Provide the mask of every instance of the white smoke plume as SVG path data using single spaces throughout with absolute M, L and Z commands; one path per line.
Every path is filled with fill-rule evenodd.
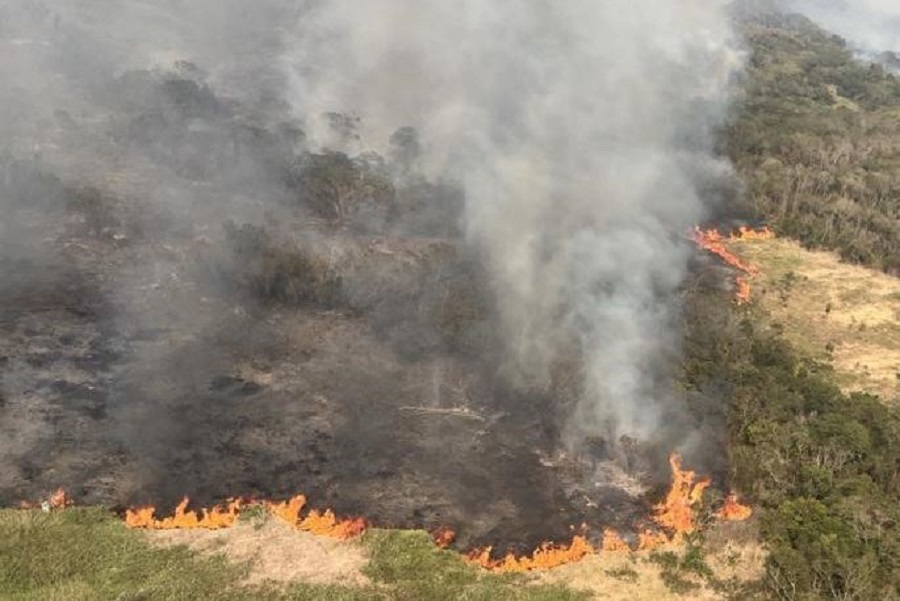
M 704 217 L 705 202 L 697 188 L 728 173 L 728 166 L 712 153 L 714 131 L 726 114 L 730 78 L 742 62 L 727 14 L 727 3 L 719 0 L 650 0 L 642 2 L 578 0 L 548 1 L 335 0 L 305 4 L 284 46 L 284 65 L 290 79 L 289 97 L 313 142 L 325 147 L 337 144 L 314 117 L 330 111 L 360 117 L 360 137 L 355 149 L 381 149 L 394 129 L 410 125 L 419 131 L 424 148 L 423 165 L 427 175 L 455 177 L 463 183 L 467 198 L 467 233 L 489 262 L 509 353 L 509 370 L 529 385 L 544 383 L 555 355 L 574 337 L 586 362 L 583 397 L 572 426 L 573 435 L 650 436 L 673 401 L 670 386 L 657 386 L 658 367 L 677 344 L 674 297 L 685 276 L 690 250 L 681 236 Z
M 0 41 L 6 50 L 0 72 L 11 85 L 0 91 L 0 130 L 14 156 L 42 155 L 42 161 L 78 181 L 83 172 L 131 168 L 146 161 L 146 148 L 126 151 L 110 142 L 107 124 L 115 124 L 106 105 L 123 103 L 111 81 L 132 71 L 171 67 L 175 61 L 187 60 L 205 71 L 204 81 L 223 96 L 253 106 L 283 99 L 303 125 L 312 148 L 386 152 L 391 134 L 401 127 L 414 126 L 422 143 L 421 168 L 426 177 L 457 179 L 466 190 L 466 234 L 488 263 L 508 351 L 507 372 L 525 386 L 545 386 L 555 361 L 575 344 L 585 363 L 582 399 L 572 419 L 571 437 L 652 436 L 675 401 L 670 382 L 660 382 L 661 367 L 678 344 L 676 293 L 684 278 L 691 250 L 684 235 L 703 218 L 710 200 L 700 190 L 730 174 L 728 165 L 713 152 L 715 130 L 727 113 L 730 78 L 742 63 L 725 0 L 647 0 L 637 3 L 620 0 L 462 0 L 450 3 L 436 0 L 212 1 L 12 0 L 0 9 Z M 167 170 L 142 190 L 142 202 L 165 204 L 187 222 L 201 210 L 217 217 L 226 203 L 235 212 L 253 199 L 282 193 L 252 169 L 243 194 L 228 199 L 230 167 L 221 188 L 201 199 L 191 182 L 180 182 Z M 359 116 L 359 139 L 337 140 L 325 113 Z M 166 138 L 157 144 L 169 155 L 176 143 Z M 80 128 L 64 125 L 73 115 Z
M 900 4 L 893 0 L 789 0 L 784 3 L 784 9 L 805 15 L 826 29 L 842 36 L 855 48 L 864 54 L 871 55 L 883 52 L 900 52 Z

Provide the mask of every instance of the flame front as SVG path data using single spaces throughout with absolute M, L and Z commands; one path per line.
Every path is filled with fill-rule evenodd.
M 678 454 L 673 453 L 669 460 L 673 475 L 673 482 L 670 490 L 663 502 L 655 506 L 654 521 L 661 527 L 673 532 L 673 542 L 678 542 L 685 535 L 694 532 L 696 528 L 694 522 L 694 509 L 701 504 L 703 492 L 712 482 L 707 478 L 703 478 L 695 483 L 696 475 L 694 471 L 682 469 L 681 458 Z
M 607 528 L 604 532 L 602 547 L 602 551 L 610 553 L 627 552 L 631 550 L 625 541 L 622 540 L 618 533 L 611 529 Z
M 242 507 L 261 505 L 257 503 L 251 503 L 238 499 L 231 500 L 224 506 L 217 506 L 210 509 L 201 509 L 199 513 L 187 510 L 189 499 L 185 497 L 170 517 L 159 519 L 155 518 L 156 508 L 151 506 L 126 510 L 125 522 L 128 527 L 156 530 L 191 529 L 216 529 L 227 528 L 234 525 Z M 305 517 L 300 516 L 306 505 L 306 496 L 298 495 L 282 503 L 266 502 L 262 503 L 272 514 L 298 529 L 322 536 L 341 539 L 347 539 L 360 535 L 366 528 L 366 522 L 361 518 L 339 520 L 331 510 L 320 511 L 311 509 Z
M 450 528 L 443 527 L 438 529 L 432 533 L 432 538 L 434 542 L 439 548 L 446 549 L 452 544 L 456 537 L 456 533 Z
M 368 527 L 363 518 L 338 519 L 332 511 L 305 510 L 308 502 L 303 494 L 282 502 L 250 502 L 239 499 L 229 500 L 226 504 L 196 511 L 188 510 L 189 499 L 185 497 L 171 516 L 160 519 L 156 518 L 156 508 L 151 506 L 126 510 L 125 521 L 126 527 L 155 530 L 228 528 L 235 524 L 242 508 L 263 506 L 272 514 L 297 529 L 321 536 L 344 539 L 360 536 Z M 653 521 L 659 526 L 658 530 L 645 530 L 638 535 L 637 551 L 650 551 L 663 545 L 680 543 L 685 535 L 696 531 L 695 512 L 710 481 L 706 478 L 697 479 L 695 472 L 682 468 L 681 457 L 673 453 L 669 459 L 672 472 L 672 485 L 665 499 L 654 507 Z M 466 556 L 467 562 L 485 569 L 500 572 L 524 572 L 549 569 L 575 562 L 598 552 L 583 532 L 566 545 L 542 544 L 531 555 L 517 556 L 511 553 L 500 559 L 491 558 L 492 547 L 475 550 Z M 737 496 L 732 493 L 726 497 L 724 505 L 716 514 L 717 518 L 729 521 L 741 521 L 750 517 L 752 510 L 738 502 Z M 631 548 L 616 531 L 608 528 L 603 532 L 601 551 L 609 553 L 631 552 Z M 39 505 L 46 510 L 68 507 L 73 504 L 64 490 L 60 489 Z M 448 528 L 441 528 L 431 533 L 435 544 L 447 549 L 455 539 L 455 532 Z M 22 509 L 34 509 L 35 505 L 23 503 Z
M 126 510 L 125 523 L 130 528 L 139 528 L 155 530 L 194 529 L 206 529 L 213 530 L 231 527 L 237 519 L 241 507 L 243 503 L 239 500 L 229 500 L 225 506 L 218 506 L 208 509 L 201 509 L 199 513 L 188 509 L 189 498 L 185 497 L 176 508 L 172 516 L 161 519 L 155 519 L 156 508 L 151 506 Z
M 732 234 L 728 239 L 732 241 L 765 241 L 774 239 L 776 236 L 774 232 L 770 228 L 766 227 L 756 230 L 754 230 L 745 226 L 741 226 L 737 234 Z
M 474 551 L 466 557 L 469 562 L 480 567 L 493 571 L 505 573 L 515 573 L 554 568 L 570 563 L 579 561 L 585 557 L 596 553 L 595 549 L 583 535 L 576 535 L 570 544 L 561 546 L 547 543 L 538 548 L 531 556 L 518 557 L 511 553 L 496 561 L 490 557 L 491 547 Z
M 727 521 L 744 521 L 750 518 L 753 512 L 750 507 L 743 505 L 739 502 L 736 494 L 731 493 L 726 496 L 724 505 L 716 514 L 717 518 Z
M 651 551 L 672 542 L 665 533 L 651 530 L 646 530 L 638 535 L 638 551 Z
M 704 230 L 696 226 L 692 238 L 697 246 L 719 257 L 728 265 L 740 271 L 745 274 L 736 278 L 736 287 L 735 298 L 738 304 L 743 304 L 749 302 L 751 298 L 751 287 L 749 279 L 758 275 L 758 269 L 753 265 L 742 260 L 727 248 L 726 242 L 745 241 L 765 241 L 775 238 L 774 232 L 766 227 L 756 230 L 742 226 L 737 233 L 724 237 L 715 229 Z
M 265 502 L 265 506 L 276 516 L 298 529 L 322 536 L 344 540 L 358 536 L 366 530 L 367 525 L 364 519 L 358 518 L 339 520 L 331 510 L 320 511 L 316 510 L 310 510 L 306 517 L 301 518 L 301 512 L 306 504 L 306 496 L 298 495 L 287 501 L 282 503 Z
M 45 511 L 64 509 L 73 505 L 73 503 L 64 488 L 59 488 L 51 495 L 38 503 L 33 503 L 26 501 L 19 502 L 19 509 L 28 510 L 39 508 Z

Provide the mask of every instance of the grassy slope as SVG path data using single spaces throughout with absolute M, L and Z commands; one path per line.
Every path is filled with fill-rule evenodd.
M 363 587 L 295 584 L 287 588 L 241 586 L 241 581 L 247 576 L 250 566 L 230 563 L 221 556 L 197 556 L 184 547 L 164 548 L 151 545 L 144 533 L 129 530 L 119 521 L 101 509 L 75 509 L 49 514 L 34 511 L 0 510 L 0 598 L 4 601 L 87 601 L 261 600 L 265 601 L 326 600 L 438 599 L 563 601 L 585 598 L 561 585 L 521 586 L 525 578 L 483 574 L 466 565 L 457 554 L 436 549 L 425 532 L 369 532 L 362 541 L 372 558 L 364 571 L 373 584 Z
M 466 565 L 456 552 L 437 550 L 426 532 L 372 530 L 358 543 L 342 543 L 355 553 L 361 546 L 369 559 L 362 572 L 367 584 L 347 573 L 335 584 L 315 584 L 294 580 L 280 584 L 248 585 L 260 579 L 248 579 L 255 567 L 249 562 L 228 561 L 224 553 L 225 541 L 237 528 L 213 533 L 194 531 L 198 538 L 221 542 L 222 546 L 173 546 L 143 532 L 130 530 L 103 509 L 79 508 L 46 514 L 38 511 L 0 510 L 0 597 L 3 601 L 174 600 L 212 599 L 277 601 L 312 600 L 419 600 L 441 599 L 533 601 L 561 601 L 596 598 L 630 600 L 726 599 L 744 590 L 760 577 L 764 554 L 751 535 L 736 533 L 735 528 L 747 530 L 744 525 L 723 525 L 710 531 L 723 540 L 708 545 L 716 551 L 707 556 L 699 545 L 688 546 L 686 554 L 670 552 L 601 555 L 557 570 L 530 575 L 492 575 Z M 290 553 L 259 521 L 259 544 L 275 546 L 268 553 Z M 190 532 L 180 532 L 179 541 L 191 541 Z M 294 533 L 296 537 L 316 537 Z
M 769 554 L 763 584 L 769 597 L 786 598 L 900 599 L 900 513 L 896 501 L 900 492 L 900 414 L 895 406 L 869 394 L 842 392 L 835 381 L 850 378 L 844 388 L 869 387 L 865 373 L 840 372 L 839 350 L 863 344 L 893 352 L 896 330 L 886 317 L 880 327 L 873 318 L 895 307 L 894 281 L 867 269 L 839 263 L 835 257 L 802 250 L 795 242 L 780 241 L 734 245 L 760 265 L 763 273 L 756 282 L 757 304 L 738 311 L 724 305 L 719 286 L 697 291 L 687 302 L 689 326 L 685 342 L 686 385 L 708 415 L 720 411 L 727 426 L 728 465 L 733 486 L 752 500 Z M 826 339 L 833 344 L 833 361 L 815 360 L 822 355 Z M 865 329 L 844 327 L 863 317 L 869 325 Z
M 857 266 L 841 262 L 834 253 L 806 251 L 796 242 L 786 240 L 736 243 L 731 246 L 740 255 L 759 267 L 761 272 L 755 283 L 754 296 L 764 308 L 770 322 L 805 355 L 831 364 L 835 370 L 836 382 L 847 392 L 866 392 L 878 395 L 887 402 L 894 402 L 900 398 L 900 279 Z

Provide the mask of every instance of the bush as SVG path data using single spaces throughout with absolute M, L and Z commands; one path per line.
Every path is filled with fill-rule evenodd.
M 829 367 L 799 357 L 791 346 L 776 334 L 760 332 L 749 322 L 740 322 L 719 304 L 729 302 L 716 294 L 698 291 L 688 300 L 685 379 L 694 389 L 731 400 L 723 409 L 729 432 L 727 444 L 734 486 L 751 496 L 761 516 L 762 534 L 770 550 L 766 582 L 772 595 L 787 599 L 839 598 L 844 599 L 900 598 L 900 506 L 900 414 L 867 394 L 844 395 L 833 383 Z

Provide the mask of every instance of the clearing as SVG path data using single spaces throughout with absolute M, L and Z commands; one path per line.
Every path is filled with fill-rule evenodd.
M 837 382 L 845 392 L 865 392 L 878 395 L 888 403 L 896 403 L 900 397 L 900 279 L 871 269 L 841 262 L 834 253 L 806 250 L 793 240 L 777 239 L 765 241 L 729 241 L 732 250 L 758 267 L 761 273 L 753 280 L 753 297 L 769 315 L 770 326 L 779 330 L 802 352 L 813 358 L 826 361 L 834 367 Z

